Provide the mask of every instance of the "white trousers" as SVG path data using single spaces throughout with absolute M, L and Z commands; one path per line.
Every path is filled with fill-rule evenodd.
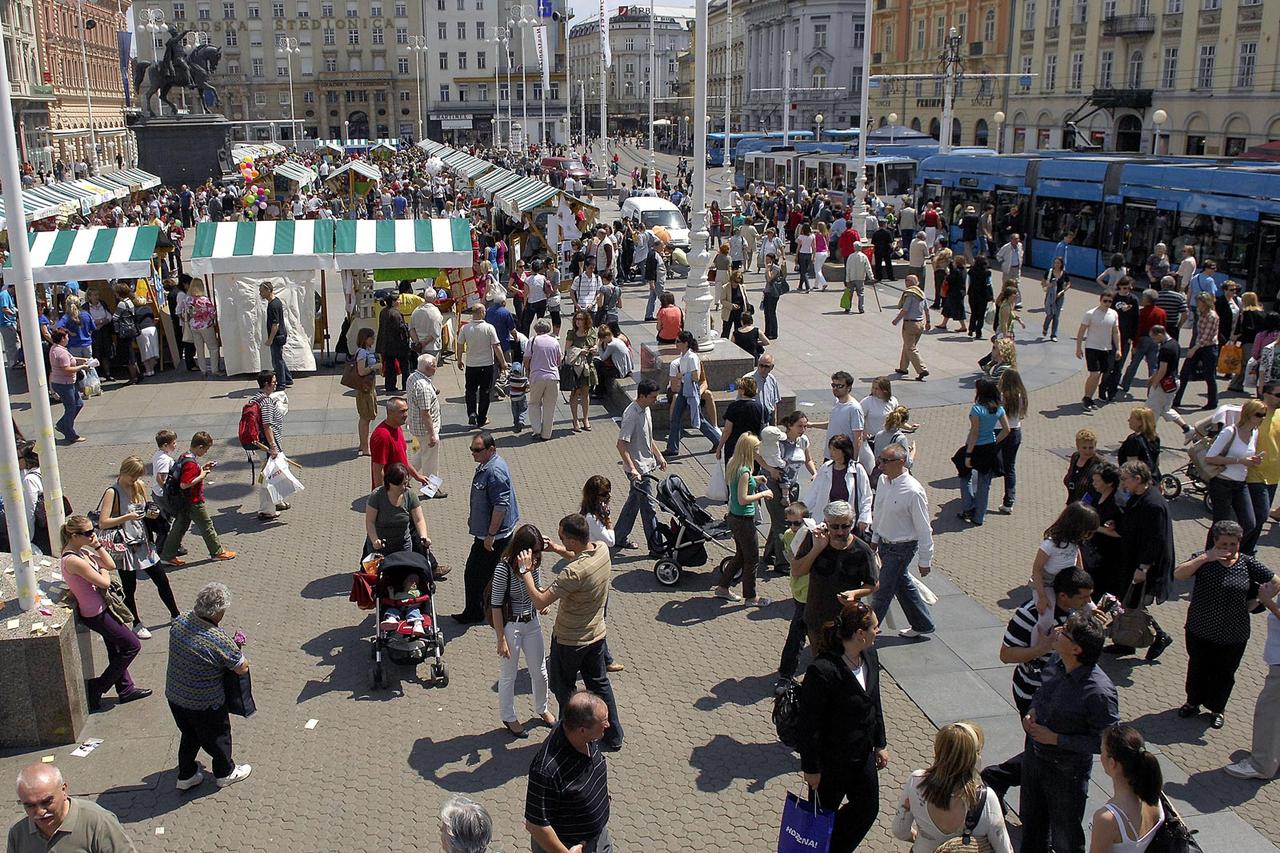
M 439 475 L 439 457 L 440 445 L 439 440 L 434 447 L 429 447 L 426 436 L 415 436 L 419 444 L 418 449 L 413 451 L 412 462 L 417 471 L 424 476 Z
M 545 644 L 539 618 L 536 612 L 530 622 L 510 622 L 505 625 L 504 631 L 510 656 L 501 660 L 498 686 L 501 719 L 505 722 L 517 721 L 514 695 L 515 683 L 519 668 L 519 659 L 522 651 L 531 677 L 535 715 L 542 715 L 548 711 L 548 685 Z

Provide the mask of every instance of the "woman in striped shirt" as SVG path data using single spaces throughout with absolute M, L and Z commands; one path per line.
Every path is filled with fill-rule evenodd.
M 532 571 L 535 585 L 541 586 L 540 564 L 544 540 L 540 530 L 532 524 L 524 524 L 517 528 L 494 571 L 489 597 L 491 622 L 497 635 L 497 652 L 501 660 L 498 685 L 500 716 L 508 732 L 515 738 L 527 738 L 528 734 L 516 717 L 514 690 L 519 667 L 519 657 L 523 651 L 531 679 L 535 711 L 543 723 L 550 727 L 555 726 L 556 718 L 549 710 L 545 643 L 537 609 L 530 600 L 525 585 L 513 572 L 517 556 L 527 550 L 533 555 Z

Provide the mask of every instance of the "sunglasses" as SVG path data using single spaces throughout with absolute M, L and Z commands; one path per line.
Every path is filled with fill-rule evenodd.
M 877 457 L 877 461 L 883 465 L 886 464 L 890 464 L 904 462 L 905 460 L 900 458 L 892 457 Z
M 794 528 L 798 528 L 804 525 L 804 521 L 788 521 L 787 526 Z
M 842 389 L 848 386 L 843 383 L 831 383 L 831 388 L 836 389 Z
M 478 454 L 484 452 L 485 447 L 477 448 L 472 447 L 469 451 L 473 454 Z
M 850 523 L 842 524 L 828 523 L 827 526 L 830 530 L 849 530 L 854 526 Z
M 1113 300 L 1109 299 L 1103 299 L 1099 301 L 1102 303 L 1100 304 L 1112 304 Z

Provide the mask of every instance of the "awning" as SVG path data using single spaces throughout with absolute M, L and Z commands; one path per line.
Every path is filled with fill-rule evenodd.
M 475 190 L 487 198 L 491 196 L 500 189 L 523 179 L 516 173 L 503 168 L 496 168 L 475 182 Z
M 158 186 L 162 182 L 159 177 L 143 170 L 130 168 L 101 173 L 93 179 L 100 184 L 109 184 L 123 189 L 126 195 Z
M 527 177 L 510 184 L 495 192 L 493 201 L 505 214 L 518 220 L 522 214 L 535 209 L 550 201 L 560 192 L 556 187 L 535 178 Z
M 81 195 L 81 209 L 95 206 L 116 199 L 128 193 L 122 192 L 119 186 L 96 182 L 96 179 L 81 179 L 64 183 L 72 188 Z
M 455 149 L 440 155 L 442 160 L 449 169 L 464 179 L 470 181 L 495 168 L 494 164 L 476 157 L 464 151 Z
M 336 260 L 338 269 L 380 269 L 402 267 L 471 268 L 473 260 L 471 229 L 468 220 L 460 218 L 438 218 L 409 220 L 339 220 L 336 224 Z
M 143 277 L 149 274 L 159 231 L 157 225 L 125 228 L 97 228 L 40 232 L 28 232 L 34 281 L 38 283 L 84 280 Z M 11 267 L 11 261 L 6 259 L 5 268 Z
M 446 152 L 452 150 L 449 146 L 429 139 L 422 139 L 417 145 L 429 154 L 433 154 L 442 155 Z
M 26 221 L 29 222 L 61 214 L 67 214 L 79 210 L 79 202 L 64 194 L 56 192 L 49 185 L 39 185 L 22 189 L 22 201 Z M 0 225 L 4 224 L 6 219 L 3 199 L 0 199 Z
M 277 143 L 265 142 L 267 143 L 244 143 L 233 146 L 232 151 L 232 158 L 234 162 L 242 162 L 246 157 L 255 158 L 283 153 L 286 149 Z
M 292 161 L 285 161 L 272 166 L 274 174 L 279 175 L 299 184 L 300 187 L 305 187 L 318 180 L 317 173 L 299 163 Z
M 234 222 L 198 223 L 190 265 L 194 274 L 274 272 L 318 269 L 333 270 L 334 222 L 330 220 L 295 220 L 289 221 Z
M 352 170 L 365 179 L 375 182 L 380 182 L 382 178 L 382 172 L 378 167 L 361 160 L 352 160 L 344 164 L 331 173 L 326 180 L 331 182 Z

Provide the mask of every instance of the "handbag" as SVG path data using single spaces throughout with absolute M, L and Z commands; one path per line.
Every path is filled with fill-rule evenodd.
M 792 792 L 787 793 L 777 848 L 778 853 L 828 853 L 834 825 L 835 812 L 821 809 L 815 792 L 811 791 L 807 802 Z
M 1201 846 L 1193 839 L 1196 832 L 1190 829 L 1163 791 L 1160 797 L 1166 820 L 1156 832 L 1146 849 L 1147 853 L 1203 853 Z
M 987 838 L 979 838 L 973 834 L 985 810 L 989 789 L 984 786 L 980 786 L 977 792 L 974 805 L 966 813 L 965 824 L 960 836 L 946 840 L 936 848 L 936 853 L 993 853 L 994 848 Z
M 1142 603 L 1144 583 L 1135 581 L 1125 597 L 1126 602 L 1135 599 L 1133 592 L 1137 591 L 1137 605 L 1131 608 L 1127 607 L 1117 616 L 1112 619 L 1108 631 L 1110 637 L 1116 645 L 1138 648 L 1150 647 L 1158 634 L 1158 628 L 1154 618 L 1147 612 Z
M 571 392 L 577 390 L 581 384 L 581 379 L 575 369 L 573 364 L 566 362 L 559 365 L 559 387 L 562 392 Z
M 225 706 L 228 713 L 247 718 L 253 715 L 256 711 L 256 704 L 253 696 L 250 672 L 246 670 L 243 674 L 239 674 L 229 669 L 224 669 L 222 679 L 226 702 Z
M 1197 437 L 1187 448 L 1187 454 L 1198 470 L 1203 480 L 1208 481 L 1216 477 L 1225 470 L 1225 466 L 1209 463 L 1205 460 L 1210 448 L 1216 440 L 1219 433 L 1213 433 L 1202 435 L 1197 431 Z
M 710 473 L 706 496 L 708 500 L 714 503 L 723 503 L 728 501 L 728 487 L 722 460 L 716 459 Z
M 358 363 L 350 360 L 346 365 L 340 380 L 342 386 L 353 389 L 359 392 L 366 392 L 372 390 L 376 382 L 376 372 L 371 372 L 362 376 L 358 371 Z

